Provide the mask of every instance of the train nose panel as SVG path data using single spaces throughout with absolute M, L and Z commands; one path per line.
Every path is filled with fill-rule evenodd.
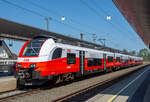
M 22 66 L 22 68 L 30 68 L 30 64 L 28 63 L 23 63 Z

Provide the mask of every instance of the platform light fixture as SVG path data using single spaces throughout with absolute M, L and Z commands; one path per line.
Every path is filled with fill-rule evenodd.
M 113 18 L 111 16 L 107 16 L 106 18 L 107 20 L 111 20 Z
M 61 19 L 63 21 L 66 19 L 65 16 L 62 16 Z

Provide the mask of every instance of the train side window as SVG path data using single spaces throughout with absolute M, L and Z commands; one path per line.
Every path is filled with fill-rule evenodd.
M 98 63 L 97 61 L 98 66 L 101 66 L 102 64 L 102 59 L 98 59 Z
M 94 66 L 94 62 L 93 64 L 94 60 L 93 58 L 88 58 L 88 67 L 90 67 Z
M 123 64 L 125 64 L 126 63 L 126 59 L 123 59 Z
M 52 59 L 56 59 L 61 58 L 62 52 L 62 48 L 58 48 L 56 49 L 55 49 L 54 53 L 53 51 Z
M 75 64 L 76 62 L 76 54 L 72 53 L 67 53 L 67 64 Z
M 112 56 L 108 56 L 108 62 L 113 62 L 113 57 Z
M 126 59 L 126 63 L 128 63 L 128 61 L 130 60 Z
M 88 61 L 88 67 L 97 66 L 101 66 L 102 64 L 102 59 L 94 58 L 89 58 Z
M 93 66 L 97 66 L 98 62 L 98 59 L 95 58 L 93 61 Z
M 102 60 L 100 59 L 95 58 L 93 64 L 94 62 L 94 66 L 101 66 L 102 64 Z
M 120 62 L 120 57 L 116 57 L 116 62 Z

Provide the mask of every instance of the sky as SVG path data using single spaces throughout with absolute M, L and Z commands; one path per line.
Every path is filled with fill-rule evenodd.
M 93 42 L 93 35 L 91 34 L 96 34 L 97 39 L 94 43 L 101 44 L 103 43 L 97 40 L 99 39 L 106 39 L 105 44 L 106 46 L 117 49 L 122 50 L 122 49 L 126 49 L 129 51 L 135 50 L 138 51 L 143 48 L 147 48 L 146 47 L 141 39 L 128 23 L 113 3 L 112 0 L 0 0 L 0 17 L 6 19 L 20 23 L 46 30 L 46 22 L 45 18 L 50 18 L 49 25 L 49 29 L 50 31 L 69 36 L 76 38 L 80 38 L 80 33 L 84 33 L 83 39 L 87 41 Z M 24 43 L 24 42 L 13 41 L 5 40 L 12 52 L 18 55 L 19 52 Z M 106 17 L 111 17 L 111 19 L 107 20 Z M 65 17 L 65 20 L 61 20 L 62 17 Z M 11 46 L 10 48 L 9 44 L 13 44 L 12 48 Z

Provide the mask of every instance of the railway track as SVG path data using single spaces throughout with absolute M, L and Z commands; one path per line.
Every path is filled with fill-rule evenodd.
M 131 71 L 125 74 L 118 77 L 112 77 L 102 82 L 97 83 L 92 85 L 85 88 L 83 88 L 77 91 L 74 91 L 68 94 L 64 94 L 64 96 L 59 97 L 59 96 L 56 98 L 49 101 L 50 102 L 59 102 L 67 100 L 73 97 L 74 96 L 81 94 L 85 92 L 86 94 L 86 92 L 98 87 L 101 87 L 99 88 L 100 90 L 98 91 L 101 91 L 105 89 L 119 81 L 126 77 L 126 76 L 131 74 L 144 67 L 148 66 L 149 65 L 145 65 L 141 66 L 141 67 Z M 20 90 L 17 89 L 13 90 L 11 90 L 6 92 L 0 93 L 0 102 L 7 102 L 9 100 L 13 99 L 17 99 L 19 97 L 23 97 L 27 95 L 35 94 L 36 93 L 40 93 L 41 91 L 46 92 L 43 90 L 40 89 L 42 88 L 38 88 L 34 89 Z
M 41 89 L 37 88 L 39 89 L 30 89 L 22 90 L 16 89 L 3 92 L 0 93 L 0 102 L 6 102 L 8 99 L 13 98 L 17 98 L 19 95 L 19 97 L 23 97 L 24 95 L 28 95 L 33 93 L 36 92 L 37 92 Z
M 0 92 L 0 95 L 10 92 L 18 90 L 17 88 L 15 89 L 13 89 L 8 91 Z
M 66 101 L 75 96 L 80 94 L 85 93 L 88 91 L 93 90 L 95 88 L 99 87 L 100 91 L 99 89 L 99 92 L 104 90 L 105 89 L 109 87 L 117 82 L 118 82 L 127 76 L 130 75 L 135 72 L 143 68 L 143 67 L 150 66 L 148 65 L 144 66 L 140 67 L 142 68 L 137 69 L 125 74 L 120 76 L 121 77 L 114 77 L 109 79 L 102 82 L 100 82 L 96 84 L 90 86 L 86 88 L 79 90 L 75 92 L 73 92 L 69 94 L 62 97 L 58 97 L 57 99 L 50 101 L 53 102 L 59 102 Z

